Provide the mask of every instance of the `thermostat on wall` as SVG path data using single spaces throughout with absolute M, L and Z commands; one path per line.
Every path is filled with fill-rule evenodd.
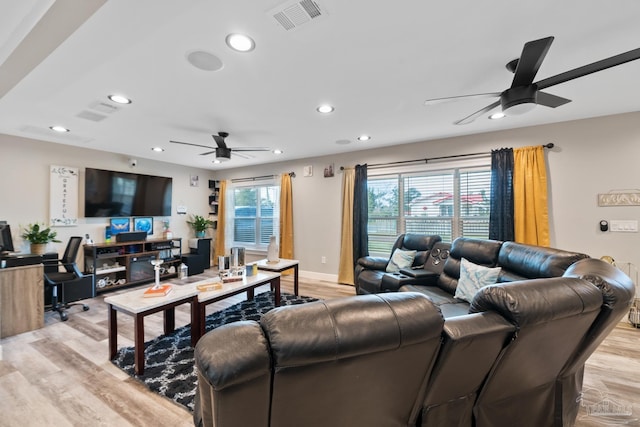
M 186 214 L 187 212 L 187 207 L 185 206 L 177 206 L 177 214 Z

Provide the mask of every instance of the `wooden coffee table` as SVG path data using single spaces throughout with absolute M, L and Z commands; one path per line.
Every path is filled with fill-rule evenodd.
M 142 295 L 147 287 L 107 297 L 104 301 L 108 306 L 109 340 L 109 357 L 112 361 L 117 353 L 117 312 L 121 312 L 134 317 L 134 347 L 135 373 L 141 376 L 144 372 L 144 316 L 163 311 L 164 317 L 164 334 L 171 333 L 175 328 L 175 307 L 186 303 L 190 304 L 191 316 L 191 345 L 195 346 L 200 337 L 205 333 L 205 327 L 206 305 L 246 291 L 248 300 L 253 299 L 255 288 L 270 283 L 271 289 L 275 291 L 275 303 L 277 307 L 280 303 L 280 274 L 269 272 L 260 272 L 256 275 L 245 277 L 240 281 L 224 283 L 221 289 L 202 292 L 197 289 L 197 285 L 204 283 L 211 282 L 211 278 L 183 284 L 176 280 L 167 282 L 173 285 L 172 291 L 167 296 L 146 298 Z

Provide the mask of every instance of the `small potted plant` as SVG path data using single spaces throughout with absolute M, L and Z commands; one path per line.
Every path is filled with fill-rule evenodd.
M 61 241 L 57 239 L 57 232 L 50 229 L 51 228 L 39 223 L 33 223 L 24 228 L 21 237 L 30 243 L 30 252 L 34 254 L 45 254 L 46 246 L 49 242 L 60 243 Z
M 192 215 L 192 219 L 187 221 L 187 222 L 194 230 L 197 238 L 203 238 L 207 229 L 209 228 L 213 228 L 214 222 L 199 215 Z

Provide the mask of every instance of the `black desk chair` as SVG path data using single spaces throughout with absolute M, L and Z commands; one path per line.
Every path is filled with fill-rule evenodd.
M 66 321 L 68 317 L 66 310 L 72 305 L 82 305 L 84 311 L 89 310 L 89 306 L 85 304 L 70 302 L 81 299 L 88 298 L 93 296 L 93 290 L 86 287 L 92 288 L 92 277 L 83 275 L 80 271 L 76 263 L 76 259 L 83 237 L 75 236 L 70 238 L 62 259 L 56 260 L 42 260 L 45 266 L 44 281 L 46 287 L 50 288 L 52 293 L 51 304 L 51 310 L 58 312 L 62 321 Z M 55 271 L 50 271 L 52 267 L 57 267 Z M 59 271 L 62 266 L 64 271 Z

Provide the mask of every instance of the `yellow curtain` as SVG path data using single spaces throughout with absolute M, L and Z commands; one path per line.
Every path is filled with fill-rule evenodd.
M 339 265 L 338 282 L 344 284 L 354 285 L 354 271 L 353 248 L 353 207 L 355 176 L 355 169 L 345 169 L 343 175 L 342 215 L 341 238 L 340 261 Z
M 546 164 L 544 154 L 544 148 L 540 146 L 531 147 L 513 148 L 514 162 L 513 182 L 514 202 L 514 217 L 515 241 L 522 243 L 543 246 L 550 246 L 548 208 L 547 183 Z
M 218 206 L 218 214 L 216 234 L 214 248 L 214 265 L 217 265 L 218 256 L 225 255 L 225 230 L 226 220 L 225 216 L 226 212 L 226 191 L 227 181 L 223 180 L 220 183 Z
M 293 216 L 292 184 L 290 175 L 285 173 L 281 176 L 280 201 L 280 240 L 279 257 L 286 259 L 294 259 L 294 239 Z

